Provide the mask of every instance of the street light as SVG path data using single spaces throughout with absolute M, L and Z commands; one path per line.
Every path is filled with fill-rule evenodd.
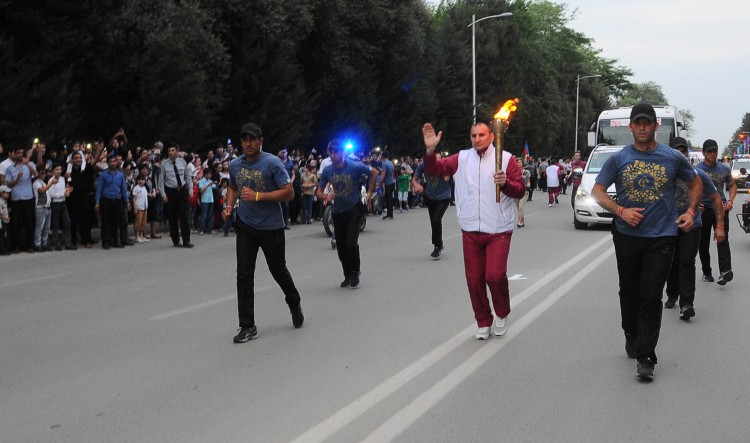
M 578 129 L 579 107 L 579 100 L 580 80 L 582 79 L 600 77 L 603 75 L 592 75 L 581 77 L 579 73 L 576 82 L 577 82 L 576 101 L 576 108 L 575 131 L 575 137 L 574 154 L 578 149 L 577 143 L 578 135 Z
M 475 25 L 479 22 L 487 19 L 496 18 L 509 17 L 514 14 L 507 12 L 501 14 L 488 16 L 481 18 L 477 21 L 475 14 L 472 15 L 472 21 L 467 27 L 472 27 L 472 62 L 473 84 L 473 121 L 476 125 L 476 61 L 475 38 Z

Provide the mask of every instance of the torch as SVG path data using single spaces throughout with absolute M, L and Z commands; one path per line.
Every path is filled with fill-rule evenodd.
M 518 98 L 514 98 L 506 101 L 498 112 L 494 117 L 492 125 L 495 141 L 495 171 L 496 173 L 502 170 L 502 160 L 504 141 L 504 134 L 508 127 L 513 114 L 517 109 Z M 496 185 L 496 202 L 500 202 L 501 194 L 501 190 L 500 185 Z

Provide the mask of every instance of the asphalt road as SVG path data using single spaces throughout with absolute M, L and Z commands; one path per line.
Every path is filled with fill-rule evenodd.
M 432 261 L 427 209 L 413 210 L 389 222 L 372 217 L 360 239 L 363 273 L 358 289 L 340 289 L 341 269 L 320 224 L 296 226 L 287 232 L 287 263 L 302 296 L 306 320 L 303 329 L 294 329 L 281 293 L 261 258 L 256 273 L 256 316 L 260 339 L 239 345 L 231 342 L 237 326 L 236 311 L 234 237 L 194 236 L 194 250 L 174 249 L 167 238 L 120 250 L 86 250 L 0 257 L 0 440 L 11 442 L 247 442 L 328 441 L 472 442 L 497 441 L 748 441 L 750 418 L 748 297 L 750 241 L 732 218 L 730 231 L 735 279 L 725 287 L 697 281 L 696 317 L 689 322 L 679 320 L 677 310 L 665 310 L 654 383 L 641 383 L 635 377 L 635 362 L 626 358 L 619 320 L 616 266 L 608 229 L 574 230 L 567 195 L 558 207 L 548 208 L 542 194 L 526 206 L 526 227 L 514 233 L 509 268 L 513 309 L 507 336 L 484 342 L 473 340 L 474 325 L 464 278 L 460 238 L 452 206 L 444 218 L 445 251 L 441 260 Z

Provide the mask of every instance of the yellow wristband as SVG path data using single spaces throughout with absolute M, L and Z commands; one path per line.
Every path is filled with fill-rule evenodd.
M 258 202 L 259 200 L 259 194 L 256 190 L 256 196 L 255 201 Z

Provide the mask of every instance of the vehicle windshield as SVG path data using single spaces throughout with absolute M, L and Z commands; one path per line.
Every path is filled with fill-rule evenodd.
M 611 150 L 606 151 L 600 151 L 592 153 L 587 162 L 587 174 L 598 174 L 602 168 L 606 160 L 613 155 L 619 151 Z
M 733 171 L 737 171 L 741 168 L 745 168 L 746 170 L 750 170 L 750 159 L 737 159 L 733 161 L 732 165 L 732 169 Z
M 633 137 L 628 126 L 630 120 L 627 118 L 621 119 L 600 119 L 598 129 L 598 143 L 602 143 L 610 145 L 627 145 L 633 143 Z M 660 118 L 658 119 L 660 125 L 656 133 L 656 138 L 657 142 L 668 145 L 671 139 L 675 137 L 675 124 L 673 118 Z

